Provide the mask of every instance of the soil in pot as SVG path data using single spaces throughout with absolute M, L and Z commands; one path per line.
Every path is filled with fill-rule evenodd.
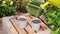
M 25 18 L 21 18 L 18 20 L 22 21 L 26 21 L 26 19 Z
M 32 20 L 32 22 L 37 24 L 40 23 L 40 20 Z
M 36 2 L 31 2 L 31 4 L 38 6 L 40 6 L 40 3 Z

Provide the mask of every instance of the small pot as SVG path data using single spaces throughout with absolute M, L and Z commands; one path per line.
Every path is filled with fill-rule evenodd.
M 18 19 L 19 26 L 22 28 L 25 28 L 27 25 L 27 17 L 23 16 L 19 16 Z
M 33 18 L 31 22 L 32 22 L 31 26 L 34 31 L 35 31 L 39 30 L 41 21 L 39 21 L 41 20 L 37 18 Z

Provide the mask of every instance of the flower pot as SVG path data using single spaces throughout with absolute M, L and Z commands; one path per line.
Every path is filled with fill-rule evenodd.
M 37 18 L 33 18 L 31 22 L 32 22 L 31 26 L 34 31 L 35 31 L 39 30 L 41 21 L 39 21 L 41 20 Z
M 41 15 L 42 11 L 41 13 L 40 4 L 41 3 L 35 2 L 30 2 L 32 3 L 28 3 L 28 9 L 30 14 L 37 17 L 40 15 Z
M 27 17 L 23 16 L 19 16 L 18 19 L 19 26 L 22 28 L 25 28 L 27 25 Z

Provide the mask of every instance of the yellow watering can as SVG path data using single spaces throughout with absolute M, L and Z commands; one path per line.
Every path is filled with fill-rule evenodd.
M 52 4 L 54 6 L 59 8 L 60 6 L 60 0 L 47 0 L 49 1 L 44 4 L 42 4 L 39 6 L 43 9 L 47 6 L 45 5 Z

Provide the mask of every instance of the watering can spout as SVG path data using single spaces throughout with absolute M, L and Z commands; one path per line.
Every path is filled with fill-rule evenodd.
M 42 4 L 41 3 L 40 8 L 43 9 L 47 6 L 46 5 L 50 4 L 58 8 L 60 8 L 60 3 L 59 5 L 60 1 L 60 0 L 47 0 L 49 1 L 44 4 Z
M 46 4 L 42 4 L 41 3 L 40 8 L 43 9 L 50 3 L 48 2 L 44 3 Z

